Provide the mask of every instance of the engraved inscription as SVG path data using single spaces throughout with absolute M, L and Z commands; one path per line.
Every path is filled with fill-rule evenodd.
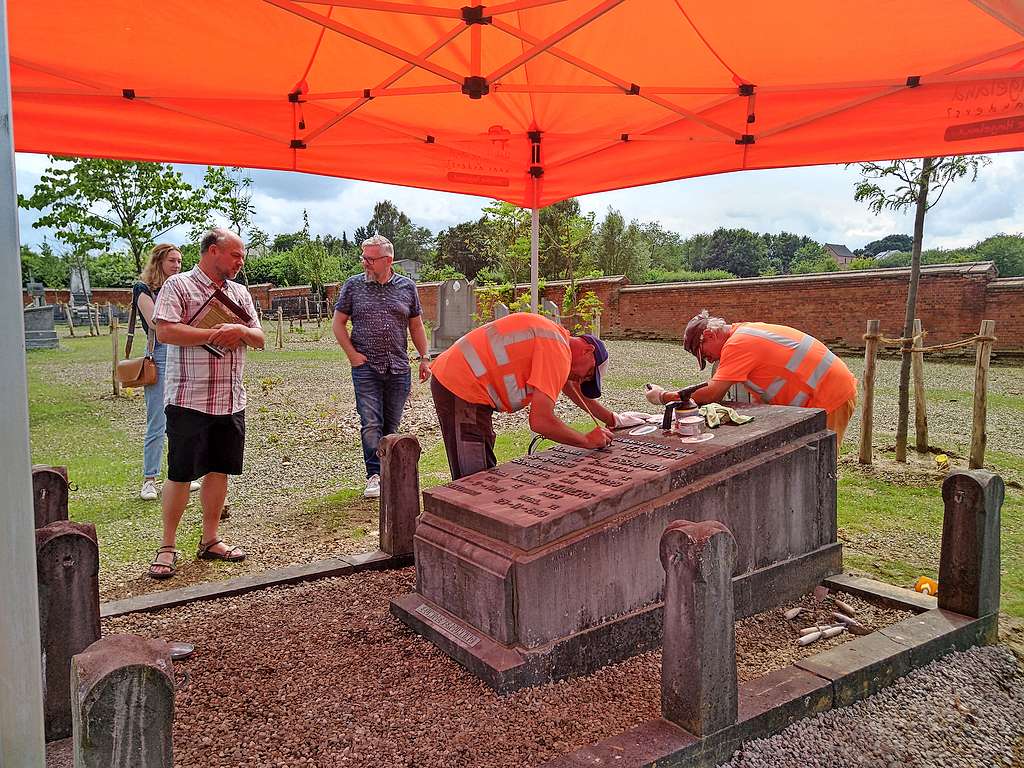
M 471 648 L 477 645 L 480 641 L 480 637 L 470 632 L 439 612 L 424 604 L 420 604 L 414 611 L 429 621 L 440 633 L 461 644 Z

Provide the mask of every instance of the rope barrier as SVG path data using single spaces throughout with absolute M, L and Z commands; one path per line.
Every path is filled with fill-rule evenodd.
M 977 335 L 954 342 L 918 348 L 914 348 L 913 344 L 927 335 L 928 331 L 923 331 L 919 334 L 905 338 L 890 338 L 880 334 L 863 334 L 862 339 L 867 340 L 878 340 L 880 344 L 887 346 L 897 346 L 904 347 L 909 351 L 916 353 L 921 353 L 939 351 L 963 347 L 973 345 L 980 341 L 996 342 L 997 336 L 987 336 Z

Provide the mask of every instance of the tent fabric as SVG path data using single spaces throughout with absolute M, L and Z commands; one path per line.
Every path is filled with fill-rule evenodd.
M 1020 150 L 1024 145 L 1024 4 L 1017 0 L 818 0 L 716 3 L 687 0 L 507 0 L 484 6 L 477 0 L 390 1 L 196 0 L 8 0 L 15 143 L 18 151 L 291 170 L 486 196 L 533 208 L 585 193 L 729 171 L 894 158 Z

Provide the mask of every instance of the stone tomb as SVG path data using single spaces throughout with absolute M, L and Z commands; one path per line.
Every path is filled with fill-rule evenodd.
M 505 691 L 590 671 L 660 645 L 664 578 L 658 555 L 662 530 L 673 520 L 719 520 L 729 528 L 737 542 L 733 587 L 737 618 L 752 615 L 809 592 L 823 577 L 840 571 L 841 554 L 836 525 L 836 446 L 834 434 L 826 429 L 824 411 L 777 406 L 737 406 L 755 419 L 744 426 L 721 426 L 710 441 L 688 444 L 659 432 L 642 437 L 620 432 L 610 449 L 590 451 L 560 446 L 424 492 L 424 509 L 414 539 L 417 591 L 392 601 L 392 613 L 498 690 Z

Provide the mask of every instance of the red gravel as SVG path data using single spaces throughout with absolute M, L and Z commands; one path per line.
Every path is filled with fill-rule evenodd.
M 247 765 L 255 768 L 293 766 L 396 766 L 401 767 L 532 766 L 660 715 L 660 652 L 647 653 L 589 676 L 499 696 L 389 614 L 388 599 L 413 589 L 413 569 L 395 572 L 371 573 L 264 591 L 215 602 L 196 603 L 156 614 L 138 614 L 104 621 L 104 633 L 132 633 L 196 643 L 195 656 L 174 666 L 179 676 L 174 733 L 176 764 L 179 768 Z M 749 679 L 827 647 L 822 642 L 797 651 L 794 632 L 775 611 L 737 623 L 739 679 Z M 873 626 L 894 621 L 900 614 L 858 604 L 861 619 Z M 834 646 L 846 636 L 827 641 Z

